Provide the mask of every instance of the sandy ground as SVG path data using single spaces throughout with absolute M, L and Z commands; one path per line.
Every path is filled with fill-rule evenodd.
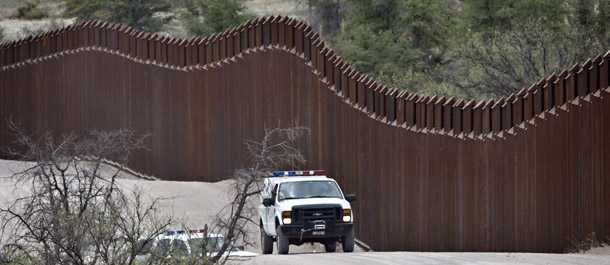
M 130 174 L 121 174 L 118 184 L 128 190 L 136 189 L 141 191 L 144 198 L 150 200 L 160 198 L 158 210 L 163 215 L 171 215 L 176 221 L 170 230 L 193 229 L 202 229 L 205 224 L 211 224 L 215 217 L 229 202 L 231 181 L 223 181 L 214 183 L 148 180 L 142 179 Z M 27 195 L 29 191 L 26 185 L 15 185 L 15 181 L 8 177 L 34 164 L 16 161 L 0 160 L 0 207 L 7 207 L 16 199 Z M 251 231 L 249 241 L 255 245 L 245 247 L 247 251 L 260 253 L 258 226 L 250 223 L 246 230 Z M 324 252 L 324 247 L 320 244 L 291 246 L 291 253 L 303 253 Z M 102 175 L 110 176 L 115 170 L 109 167 L 102 169 Z M 258 203 L 258 198 L 254 198 L 254 203 Z M 356 251 L 363 251 L 358 247 Z
M 339 244 L 338 253 L 325 253 L 322 245 L 318 244 L 311 245 L 307 244 L 300 246 L 290 246 L 290 255 L 263 255 L 242 261 L 230 261 L 231 264 L 361 264 L 534 264 L 610 264 L 610 247 L 593 249 L 583 254 L 545 254 L 523 253 L 441 253 L 419 252 L 364 252 L 358 247 L 354 253 L 341 253 Z M 213 183 L 146 180 L 124 173 L 119 181 L 120 185 L 129 189 L 137 188 L 150 198 L 163 198 L 158 209 L 164 214 L 173 216 L 179 220 L 171 229 L 181 229 L 185 227 L 192 229 L 201 228 L 205 224 L 210 222 L 229 200 L 230 181 L 225 181 Z M 17 171 L 22 170 L 32 163 L 0 160 L 0 207 L 5 207 L 15 199 L 25 195 L 29 190 L 23 185 L 16 186 L 14 180 L 7 178 Z M 251 240 L 257 243 L 253 246 L 247 246 L 245 250 L 260 253 L 258 239 L 259 235 L 257 226 L 253 224 L 247 228 L 251 233 Z M 109 173 L 113 169 L 109 168 L 103 171 Z

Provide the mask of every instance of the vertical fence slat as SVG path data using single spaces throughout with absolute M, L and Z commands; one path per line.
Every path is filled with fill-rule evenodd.
M 491 131 L 495 134 L 496 134 L 500 133 L 503 128 L 502 117 L 503 119 L 501 107 L 504 105 L 505 99 L 502 98 L 496 102 L 491 108 Z
M 395 110 L 396 116 L 395 118 L 397 126 L 401 127 L 405 124 L 406 120 L 405 109 L 406 105 L 406 101 L 405 100 L 408 95 L 408 91 L 402 91 L 396 96 L 395 100 L 396 108 Z
M 291 19 L 286 25 L 285 29 L 286 43 L 286 47 L 288 50 L 292 50 L 294 47 L 294 26 L 294 21 Z
M 359 79 L 358 79 L 356 84 L 357 88 L 357 94 L 358 92 L 357 99 L 358 103 L 357 105 L 359 109 L 364 109 L 366 106 L 366 89 L 367 91 L 366 82 L 366 76 L 364 75 L 360 75 Z
M 475 136 L 477 136 L 483 133 L 483 110 L 481 110 L 485 107 L 485 103 L 483 100 L 473 107 L 473 115 L 472 120 L 473 132 Z
M 295 27 L 294 31 L 295 49 L 296 53 L 300 55 L 301 54 L 304 52 L 303 43 L 303 30 L 305 27 L 303 23 L 301 22 L 299 22 Z
M 416 124 L 416 114 L 417 116 L 416 109 L 416 102 L 419 98 L 420 97 L 416 94 L 412 94 L 406 99 L 405 104 L 405 126 L 408 128 L 412 128 L 417 125 Z
M 599 69 L 600 75 L 600 86 L 603 90 L 609 86 L 610 75 L 609 64 L 610 56 L 610 52 L 608 52 L 603 58 L 601 62 L 600 63 Z
M 576 81 L 576 73 L 579 69 L 579 64 L 575 64 L 568 72 L 568 73 L 565 78 L 566 96 L 566 102 L 570 102 L 575 99 L 577 86 Z
M 514 126 L 520 125 L 524 120 L 523 113 L 523 99 L 524 93 L 518 93 L 514 101 L 513 102 L 513 108 L 512 106 L 513 113 L 513 122 Z
M 323 78 L 327 77 L 326 76 L 325 65 L 326 67 L 326 56 L 325 58 L 326 51 L 326 47 L 325 49 L 321 43 L 320 45 L 321 41 L 317 46 L 317 70 L 319 75 Z
M 349 100 L 349 101 L 351 105 L 355 105 L 357 102 L 357 78 L 359 77 L 357 71 L 353 69 L 348 68 L 347 70 L 346 68 L 346 72 L 344 75 L 346 79 L 346 83 L 348 88 Z M 350 71 L 348 73 L 348 70 L 352 70 Z
M 496 102 L 492 99 L 486 103 L 482 109 L 481 116 L 481 133 L 486 135 L 490 133 L 491 131 L 491 127 L 492 123 L 491 118 L 492 120 L 491 109 L 492 107 L 495 103 Z
M 373 91 L 375 88 L 371 86 L 376 85 L 374 86 L 378 85 L 371 79 L 369 79 L 367 83 L 366 88 L 367 88 L 365 92 L 366 94 L 366 113 L 369 114 L 369 115 L 374 113 L 375 112 L 374 105 L 374 98 Z
M 445 135 L 453 130 L 453 113 L 454 109 L 453 106 L 456 102 L 457 101 L 453 98 L 448 98 L 443 105 L 443 127 L 442 125 Z
M 263 43 L 262 36 L 262 24 L 259 22 L 255 24 L 255 36 L 256 34 L 255 41 L 255 47 L 258 48 L 262 47 Z
M 463 100 L 458 100 L 452 107 L 452 119 L 453 135 L 456 136 L 460 135 L 463 131 L 463 108 L 465 104 Z
M 589 68 L 589 75 L 588 77 L 590 90 L 589 93 L 593 93 L 599 90 L 600 89 L 599 84 L 600 80 L 599 71 L 599 64 L 601 63 L 602 59 L 601 55 L 598 55 L 597 57 L 593 59 L 592 64 Z
M 589 89 L 588 83 L 589 71 L 589 67 L 592 61 L 588 60 L 576 73 L 577 84 L 576 95 L 581 98 L 585 96 L 588 93 Z
M 512 123 L 512 118 L 513 112 L 512 110 L 513 104 L 511 103 L 514 99 L 510 98 L 501 106 L 502 124 L 502 129 L 503 131 L 507 131 L 512 128 L 513 124 Z
M 261 26 L 262 26 L 262 45 L 266 46 L 271 45 L 272 38 L 271 35 L 271 28 L 270 19 L 274 18 L 272 17 L 270 17 L 270 18 L 263 22 Z
M 471 100 L 462 107 L 462 130 L 465 135 L 470 135 L 473 131 L 473 108 L 475 104 L 475 100 Z
M 444 107 L 443 107 L 446 100 L 444 97 L 440 97 L 434 104 L 434 130 L 437 132 L 441 131 L 444 121 L 443 117 L 444 113 Z
M 542 90 L 540 89 L 535 89 L 533 93 L 533 101 L 534 99 L 533 108 L 533 115 L 534 117 L 539 115 L 542 111 L 542 98 L 543 100 Z
M 286 18 L 283 18 L 278 24 L 278 44 L 280 47 L 285 49 L 286 47 Z

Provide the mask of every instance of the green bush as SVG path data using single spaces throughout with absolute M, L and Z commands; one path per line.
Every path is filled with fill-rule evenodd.
M 44 18 L 48 17 L 48 13 L 44 10 L 39 8 L 37 3 L 31 2 L 27 2 L 25 6 L 18 8 L 18 18 L 29 20 L 41 19 Z

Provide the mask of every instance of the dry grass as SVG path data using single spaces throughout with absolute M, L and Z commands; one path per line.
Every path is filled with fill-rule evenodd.
M 605 241 L 599 241 L 594 231 L 588 235 L 582 240 L 578 240 L 573 236 L 570 240 L 570 246 L 564 251 L 567 253 L 584 253 L 593 248 L 604 247 L 608 245 L 607 242 L 610 242 L 607 237 Z

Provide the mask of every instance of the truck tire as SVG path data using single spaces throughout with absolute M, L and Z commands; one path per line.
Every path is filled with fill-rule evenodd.
M 329 241 L 324 244 L 325 248 L 325 251 L 331 253 L 331 252 L 335 252 L 336 250 L 336 246 L 337 246 L 335 241 Z
M 352 229 L 347 235 L 343 237 L 342 244 L 343 252 L 353 252 L 354 250 L 354 241 L 355 241 L 354 237 L 354 232 L 353 227 Z
M 280 227 L 278 225 L 276 232 L 276 240 L 277 244 L 278 254 L 288 254 L 289 250 L 289 239 L 283 233 Z
M 265 254 L 271 254 L 273 251 L 273 240 L 272 236 L 268 236 L 264 230 L 265 229 L 261 226 L 260 225 L 261 243 L 262 253 Z

